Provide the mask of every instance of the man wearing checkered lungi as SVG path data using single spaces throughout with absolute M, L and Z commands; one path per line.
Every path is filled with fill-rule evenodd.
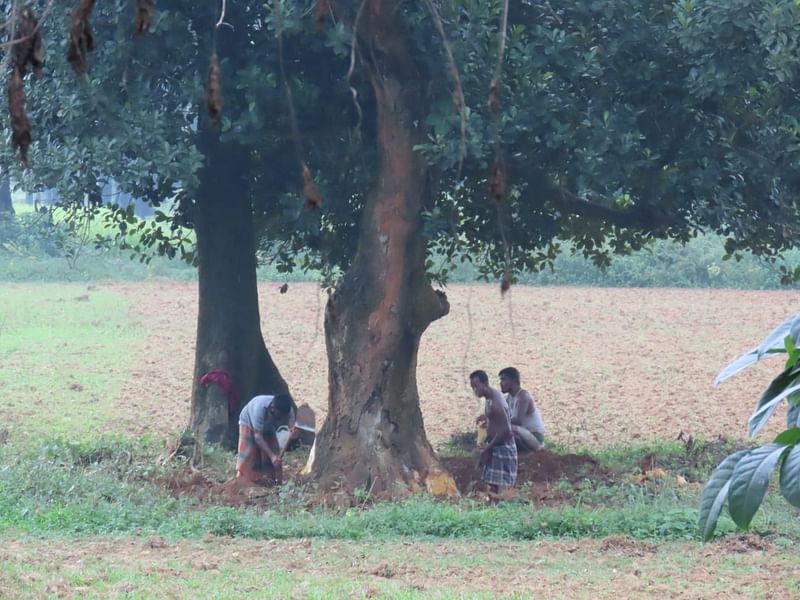
M 277 429 L 282 425 L 293 430 L 296 412 L 294 402 L 290 396 L 285 394 L 255 396 L 241 411 L 239 421 L 239 438 L 236 468 L 237 476 L 253 482 L 258 482 L 271 473 L 275 479 L 280 484 L 282 477 L 282 461 L 280 448 L 276 435 Z
M 476 396 L 485 399 L 484 417 L 486 422 L 487 436 L 486 443 L 481 446 L 481 457 L 480 462 L 483 466 L 483 481 L 488 484 L 491 491 L 497 493 L 503 488 L 512 487 L 516 482 L 518 460 L 517 451 L 511 427 L 507 403 L 499 391 L 489 386 L 487 372 L 478 370 L 470 374 L 470 384 Z

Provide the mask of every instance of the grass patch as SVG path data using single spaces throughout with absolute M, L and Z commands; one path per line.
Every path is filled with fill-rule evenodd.
M 520 540 L 598 538 L 616 535 L 642 540 L 696 540 L 698 487 L 682 491 L 665 483 L 656 488 L 622 484 L 576 491 L 570 503 L 543 509 L 524 499 L 491 506 L 471 499 L 443 502 L 423 495 L 394 503 L 381 503 L 343 510 L 307 507 L 305 491 L 299 484 L 287 484 L 263 506 L 244 508 L 202 504 L 190 497 L 173 498 L 151 481 L 175 467 L 158 465 L 159 445 L 151 441 L 130 441 L 123 438 L 107 438 L 72 444 L 56 440 L 37 449 L 0 454 L 0 529 L 37 535 L 59 536 L 124 534 L 161 535 L 169 539 L 196 538 L 209 534 L 263 540 L 305 538 L 349 540 L 408 539 Z M 795 511 L 772 493 L 756 518 L 755 531 L 793 541 L 800 540 Z M 735 530 L 731 521 L 723 517 L 718 532 L 721 536 Z
M 144 330 L 130 322 L 125 299 L 107 290 L 88 290 L 83 286 L 55 285 L 15 285 L 0 287 L 0 359 L 4 367 L 0 372 L 0 391 L 3 397 L 1 426 L 9 431 L 11 442 L 62 436 L 77 439 L 89 437 L 109 418 L 128 370 L 130 351 L 143 339 Z
M 773 596 L 776 589 L 796 590 L 797 549 L 733 553 L 722 544 L 714 549 L 694 543 L 676 542 L 654 545 L 617 539 L 563 543 L 559 541 L 530 543 L 454 541 L 362 541 L 358 542 L 313 540 L 261 542 L 220 538 L 174 542 L 157 539 L 103 537 L 74 540 L 50 539 L 45 546 L 40 539 L 26 537 L 0 540 L 0 596 L 44 597 L 56 595 L 87 598 L 121 596 L 187 598 L 198 597 L 221 598 L 244 596 L 306 598 L 495 598 L 573 598 L 684 597 L 712 598 L 723 597 L 757 598 Z
M 630 473 L 638 470 L 645 471 L 655 468 L 663 469 L 692 482 L 704 482 L 713 469 L 726 457 L 733 452 L 744 447 L 739 441 L 720 438 L 715 440 L 692 439 L 687 442 L 675 440 L 662 440 L 625 445 L 616 445 L 593 451 L 569 449 L 563 446 L 557 449 L 563 452 L 580 452 L 591 453 L 602 463 L 612 470 L 621 473 Z
M 437 449 L 438 454 L 443 457 L 466 457 L 471 456 L 477 445 L 477 431 L 468 431 L 453 434 L 442 446 Z
M 55 590 L 74 590 L 83 598 L 104 598 L 120 596 L 135 598 L 220 598 L 243 597 L 297 598 L 299 592 L 302 598 L 325 600 L 331 598 L 369 598 L 376 597 L 399 600 L 410 600 L 418 598 L 461 599 L 485 599 L 499 597 L 489 592 L 441 592 L 434 594 L 414 590 L 403 584 L 387 581 L 372 582 L 368 576 L 324 576 L 298 572 L 292 573 L 270 566 L 266 556 L 265 564 L 256 568 L 252 565 L 242 566 L 235 563 L 211 570 L 203 570 L 190 561 L 169 560 L 160 566 L 143 567 L 120 562 L 110 567 L 102 560 L 86 561 L 78 572 L 68 567 L 55 575 L 48 569 L 5 563 L 0 572 L 0 580 L 5 581 L 10 589 L 25 590 L 25 596 L 51 596 Z M 501 598 L 521 598 L 524 596 L 502 594 Z

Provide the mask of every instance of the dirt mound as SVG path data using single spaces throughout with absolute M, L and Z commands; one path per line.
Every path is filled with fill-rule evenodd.
M 545 450 L 532 453 L 522 454 L 519 461 L 517 487 L 507 499 L 525 496 L 538 503 L 559 503 L 568 499 L 570 490 L 559 486 L 551 486 L 553 482 L 564 480 L 575 486 L 582 485 L 587 478 L 595 482 L 607 480 L 609 473 L 592 456 L 579 454 L 558 454 Z M 175 497 L 191 497 L 201 503 L 239 507 L 265 504 L 266 500 L 277 493 L 277 487 L 260 485 L 238 478 L 233 478 L 223 482 L 212 480 L 205 471 L 187 470 L 177 470 L 165 476 L 156 478 L 150 481 Z M 442 466 L 453 475 L 459 492 L 464 495 L 482 491 L 484 487 L 481 481 L 482 469 L 478 468 L 473 457 L 454 457 L 442 459 Z M 312 499 L 313 494 L 308 494 L 307 500 L 319 504 L 344 508 L 351 506 L 353 499 L 347 494 L 319 494 Z M 287 480 L 301 481 L 300 474 L 290 467 L 285 474 Z M 528 483 L 524 491 L 518 488 Z
M 519 455 L 517 486 L 530 483 L 532 492 L 541 494 L 543 486 L 536 484 L 546 484 L 560 480 L 566 480 L 572 483 L 578 483 L 587 478 L 593 480 L 604 479 L 609 475 L 594 457 L 583 454 L 557 454 L 544 449 L 536 452 Z M 469 494 L 481 484 L 482 469 L 478 467 L 476 458 L 470 457 L 443 458 L 442 464 L 453 476 L 461 494 Z
M 260 500 L 273 493 L 272 488 L 261 486 L 240 478 L 234 478 L 221 483 L 210 480 L 204 473 L 199 471 L 188 474 L 184 473 L 174 473 L 169 476 L 155 479 L 153 483 L 165 489 L 172 495 L 176 497 L 192 497 L 205 504 L 219 504 L 236 507 L 258 504 Z

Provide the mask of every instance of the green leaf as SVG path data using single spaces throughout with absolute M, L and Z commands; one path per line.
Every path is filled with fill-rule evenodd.
M 792 427 L 782 432 L 775 437 L 774 443 L 783 445 L 792 446 L 800 442 L 800 427 Z
M 752 450 L 742 457 L 736 466 L 730 479 L 731 483 L 728 493 L 728 504 L 731 517 L 740 528 L 748 528 L 762 501 L 767 489 L 772 471 L 787 447 L 781 444 L 768 444 Z
M 748 421 L 748 432 L 751 437 L 756 435 L 761 430 L 784 398 L 800 391 L 800 383 L 796 383 L 796 379 L 797 373 L 793 370 L 786 370 L 773 381 L 764 393 L 756 409 Z
M 796 343 L 800 334 L 800 314 L 796 314 L 788 318 L 773 330 L 761 343 L 757 349 L 759 354 L 759 358 L 765 354 L 770 350 L 785 348 L 785 339 L 787 335 L 791 335 Z
M 790 334 L 797 342 L 800 335 L 800 313 L 788 318 L 774 329 L 756 348 L 738 357 L 723 369 L 716 377 L 714 383 L 716 385 L 766 356 L 784 352 L 785 348 L 785 337 Z
M 746 367 L 759 360 L 757 349 L 754 349 L 738 357 L 725 367 L 717 376 L 714 381 L 714 385 L 717 385 L 728 378 L 744 369 Z
M 794 445 L 786 456 L 782 464 L 780 472 L 780 487 L 781 493 L 788 502 L 794 506 L 800 508 L 800 446 Z
M 778 376 L 774 378 L 759 400 L 751 420 L 755 419 L 756 414 L 760 414 L 759 421 L 762 425 L 774 411 L 778 403 L 769 404 L 775 399 L 792 384 L 796 382 L 800 373 L 800 369 L 796 369 L 792 367 L 787 367 Z M 756 435 L 752 431 L 749 435 Z M 768 403 L 771 408 L 767 407 Z
M 800 427 L 800 402 L 793 402 L 791 397 L 789 400 L 789 406 L 787 414 L 787 428 Z
M 795 315 L 795 316 L 790 326 L 789 337 L 790 335 L 796 348 L 798 342 L 800 342 L 800 315 Z
M 797 364 L 798 360 L 800 357 L 800 349 L 797 348 L 795 341 L 792 333 L 791 335 L 787 335 L 784 341 L 785 343 L 785 350 L 788 356 L 787 360 L 785 364 L 785 369 L 793 367 Z
M 736 466 L 741 459 L 750 450 L 740 450 L 726 457 L 713 472 L 703 491 L 701 499 L 699 514 L 699 530 L 703 540 L 708 541 L 713 535 L 722 508 L 727 497 L 731 476 Z

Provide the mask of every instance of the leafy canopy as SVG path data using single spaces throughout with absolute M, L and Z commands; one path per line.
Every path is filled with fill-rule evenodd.
M 721 233 L 731 257 L 746 248 L 771 259 L 798 245 L 798 109 L 795 96 L 800 10 L 794 2 L 644 0 L 633 4 L 604 0 L 512 3 L 499 88 L 499 111 L 486 106 L 490 81 L 496 76 L 502 4 L 485 0 L 455 0 L 435 3 L 399 3 L 399 12 L 413 41 L 426 105 L 428 142 L 419 147 L 431 168 L 431 184 L 422 219 L 431 252 L 446 259 L 427 264 L 433 278 L 445 281 L 452 261 L 477 259 L 484 277 L 535 271 L 552 264 L 564 241 L 602 267 L 615 255 L 644 249 L 654 237 L 686 241 L 703 229 Z M 97 41 L 86 76 L 76 80 L 63 55 L 65 9 L 56 5 L 44 25 L 47 60 L 41 81 L 25 81 L 34 136 L 30 168 L 19 177 L 28 189 L 56 187 L 65 203 L 92 208 L 115 201 L 100 194 L 105 180 L 113 178 L 120 188 L 159 207 L 161 224 L 142 223 L 118 207 L 110 218 L 123 240 L 133 228 L 136 248 L 192 257 L 191 236 L 198 170 L 207 159 L 198 139 L 207 128 L 203 86 L 213 47 L 221 60 L 223 108 L 219 137 L 224 143 L 246 148 L 251 158 L 240 174 L 252 182 L 250 198 L 263 252 L 284 268 L 346 268 L 354 253 L 361 212 L 376 172 L 375 101 L 359 67 L 366 48 L 352 48 L 353 33 L 335 11 L 356 13 L 357 1 L 335 2 L 333 19 L 319 32 L 307 4 L 287 1 L 231 3 L 213 42 L 218 7 L 180 0 L 159 1 L 148 35 L 133 39 L 128 1 L 99 2 L 91 15 Z M 308 165 L 325 198 L 319 211 L 306 210 L 302 200 L 302 164 Z M 508 184 L 498 201 L 488 195 L 490 169 L 500 161 Z M 453 102 L 456 73 L 464 95 L 463 105 Z M 286 97 L 290 90 L 295 120 Z M 41 14 L 44 0 L 32 5 Z

